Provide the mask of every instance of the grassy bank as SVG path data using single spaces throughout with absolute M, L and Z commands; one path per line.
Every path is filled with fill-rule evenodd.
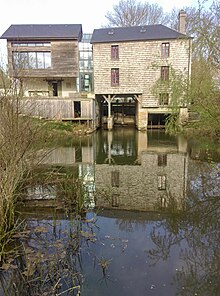
M 86 124 L 75 123 L 69 122 L 65 122 L 53 120 L 48 120 L 42 119 L 34 118 L 32 119 L 35 125 L 40 129 L 42 134 L 44 137 L 46 145 L 55 145 L 64 141 L 68 143 L 72 139 L 78 136 L 86 135 L 91 133 L 95 130 L 93 130 Z

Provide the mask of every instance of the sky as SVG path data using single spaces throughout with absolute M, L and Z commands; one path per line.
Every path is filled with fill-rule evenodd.
M 119 2 L 119 0 L 62 0 L 58 1 L 54 0 L 1 0 L 0 36 L 4 33 L 11 24 L 82 24 L 83 32 L 86 33 L 92 33 L 95 28 L 99 28 L 103 26 L 108 22 L 105 16 L 107 12 L 112 10 L 113 6 Z M 174 6 L 180 9 L 184 6 L 194 6 L 197 4 L 197 0 L 154 0 L 136 0 L 141 2 L 156 3 L 162 6 L 165 12 L 169 12 Z M 1 60 L 6 54 L 6 40 L 0 40 L 0 50 Z

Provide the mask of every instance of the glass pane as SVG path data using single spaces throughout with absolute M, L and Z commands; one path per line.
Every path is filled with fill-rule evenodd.
M 17 52 L 13 52 L 13 64 L 14 68 L 19 68 L 19 63 L 20 65 L 19 60 L 20 56 L 19 55 Z
M 19 55 L 19 68 L 27 69 L 28 67 L 28 63 L 29 65 L 28 60 L 28 53 L 26 52 L 21 52 Z
M 90 59 L 92 56 L 92 52 L 87 51 L 84 51 L 80 52 L 80 59 L 83 60 L 83 59 L 86 60 Z
M 37 68 L 40 69 L 44 69 L 44 53 L 42 52 L 37 52 Z
M 28 68 L 35 69 L 36 69 L 37 66 L 36 61 L 36 52 L 28 52 Z
M 44 52 L 44 68 L 51 68 L 51 53 L 49 52 Z

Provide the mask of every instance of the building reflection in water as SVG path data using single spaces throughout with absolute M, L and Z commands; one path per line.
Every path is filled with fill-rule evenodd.
M 100 131 L 89 137 L 82 139 L 73 147 L 63 147 L 52 150 L 43 161 L 43 164 L 72 166 L 77 164 L 78 170 L 78 175 L 83 181 L 87 193 L 90 199 L 90 207 L 98 206 L 96 207 L 144 211 L 160 209 L 171 205 L 180 208 L 185 197 L 188 162 L 187 149 L 187 142 L 182 136 L 176 137 L 167 136 L 163 132 L 159 131 L 139 132 L 136 129 L 118 128 L 112 131 Z
M 106 208 L 116 208 L 130 210 L 141 210 L 146 211 L 159 209 L 170 206 L 181 207 L 185 196 L 187 175 L 188 160 L 187 151 L 187 144 L 183 137 L 169 137 L 158 131 L 150 132 L 135 132 L 133 139 L 130 134 L 131 130 L 121 129 L 111 132 L 109 130 L 104 138 L 108 140 L 103 143 L 103 150 L 105 153 L 105 163 L 96 163 L 95 168 L 96 206 Z

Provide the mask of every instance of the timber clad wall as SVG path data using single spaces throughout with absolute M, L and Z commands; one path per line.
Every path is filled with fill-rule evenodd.
M 11 74 L 14 75 L 12 65 L 12 52 L 28 52 L 32 51 L 34 52 L 38 51 L 43 52 L 51 52 L 51 68 L 45 69 L 38 69 L 30 70 L 32 69 L 24 70 L 17 70 L 19 76 L 38 77 L 78 77 L 79 66 L 78 55 L 78 40 L 59 41 L 53 40 L 51 42 L 51 46 L 31 46 L 13 47 L 10 42 L 7 43 L 8 49 L 8 56 Z
M 76 41 L 58 41 L 54 42 L 51 42 L 52 60 L 52 70 L 50 73 L 53 71 L 55 76 L 70 77 L 78 77 L 78 67 L 79 63 L 78 58 L 78 42 Z
M 158 98 L 154 97 L 151 89 L 155 82 L 160 78 L 161 72 L 161 66 L 169 66 L 181 71 L 187 75 L 189 74 L 189 64 L 190 44 L 191 40 L 185 39 L 179 39 L 175 40 L 144 41 L 109 43 L 97 43 L 93 44 L 94 76 L 94 88 L 95 94 L 142 94 L 142 107 L 158 107 Z M 111 87 L 111 68 L 119 68 L 119 86 Z M 161 45 L 165 42 L 170 42 L 170 58 L 161 58 Z M 119 60 L 111 60 L 111 45 L 119 45 Z
M 71 99 L 54 98 L 46 99 L 48 98 L 40 99 L 36 98 L 27 99 L 21 100 L 20 110 L 24 114 L 26 114 L 39 117 L 62 120 L 63 119 L 73 119 L 78 117 L 75 114 L 74 104 L 75 100 Z M 81 114 L 80 118 L 85 119 L 93 119 L 93 107 L 92 100 L 81 100 Z

